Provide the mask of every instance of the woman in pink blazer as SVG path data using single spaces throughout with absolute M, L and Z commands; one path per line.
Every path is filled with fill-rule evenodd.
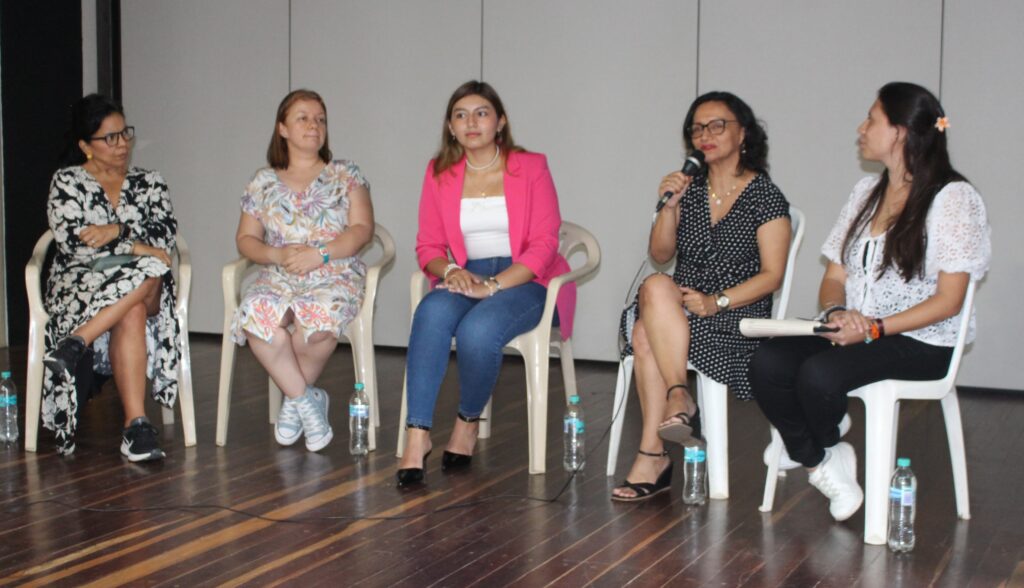
M 477 434 L 479 417 L 488 402 L 497 379 L 504 344 L 537 326 L 543 311 L 548 281 L 570 269 L 566 261 L 558 252 L 558 233 L 561 222 L 556 192 L 544 155 L 528 152 L 515 145 L 501 99 L 489 84 L 472 80 L 457 88 L 448 102 L 439 151 L 427 167 L 421 197 L 416 251 L 419 265 L 435 286 L 418 306 L 413 321 L 407 357 L 407 440 L 397 477 L 400 488 L 423 482 L 425 461 L 432 448 L 430 437 L 435 402 L 448 365 L 452 336 L 457 340 L 460 393 L 460 404 L 453 431 L 443 455 L 442 469 L 448 471 L 469 466 Z M 560 289 L 556 317 L 564 337 L 571 336 L 576 287 L 569 285 Z

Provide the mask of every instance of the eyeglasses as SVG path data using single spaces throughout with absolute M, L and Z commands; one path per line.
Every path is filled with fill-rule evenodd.
M 124 139 L 125 143 L 133 140 L 135 133 L 135 126 L 126 126 L 123 130 L 89 138 L 89 141 L 104 140 L 107 145 L 112 147 L 116 145 L 119 139 Z
M 705 129 L 713 135 L 719 135 L 724 132 L 728 123 L 736 123 L 739 121 L 731 120 L 715 119 L 705 124 L 695 123 L 691 126 L 689 130 L 691 137 L 698 137 L 703 135 Z

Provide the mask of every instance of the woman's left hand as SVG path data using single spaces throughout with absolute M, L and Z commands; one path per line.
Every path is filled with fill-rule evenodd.
M 106 245 L 118 237 L 120 233 L 120 225 L 116 224 L 109 224 L 105 225 L 91 225 L 87 226 L 80 231 L 78 236 L 81 242 L 86 245 L 93 248 L 100 248 Z
M 294 244 L 285 247 L 284 262 L 280 265 L 289 273 L 299 275 L 305 275 L 318 268 L 324 265 L 323 258 L 318 249 L 299 244 Z
M 718 313 L 718 309 L 717 304 L 713 296 L 708 294 L 703 293 L 681 285 L 679 288 L 682 295 L 684 308 L 692 314 L 701 317 L 707 317 Z
M 830 321 L 826 326 L 833 327 L 838 327 L 839 331 L 832 333 L 825 333 L 821 335 L 837 345 L 844 346 L 864 342 L 870 330 L 871 321 L 857 310 L 848 310 L 846 311 L 836 311 L 831 314 Z

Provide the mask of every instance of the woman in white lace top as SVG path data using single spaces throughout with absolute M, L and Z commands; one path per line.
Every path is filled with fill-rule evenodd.
M 840 441 L 839 425 L 846 412 L 848 392 L 859 387 L 884 379 L 929 380 L 942 378 L 947 371 L 957 335 L 958 317 L 970 280 L 980 280 L 988 269 L 991 254 L 990 229 L 981 195 L 950 164 L 947 148 L 948 121 L 938 100 L 925 87 L 896 81 L 882 87 L 866 119 L 858 129 L 860 154 L 865 160 L 882 162 L 886 168 L 879 178 L 866 178 L 857 183 L 821 251 L 829 261 L 818 293 L 824 321 L 839 331 L 816 337 L 780 338 L 761 344 L 751 363 L 752 392 L 771 423 L 779 430 L 786 447 L 785 465 L 808 467 L 809 481 L 830 499 L 830 512 L 836 520 L 846 520 L 858 510 L 864 497 L 856 478 L 856 456 L 850 444 Z M 966 340 L 974 340 L 974 322 L 972 318 Z

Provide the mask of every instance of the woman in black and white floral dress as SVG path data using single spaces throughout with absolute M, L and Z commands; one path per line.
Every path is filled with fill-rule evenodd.
M 69 455 L 75 450 L 74 435 L 80 409 L 80 391 L 87 389 L 93 370 L 113 375 L 125 412 L 121 453 L 133 462 L 162 458 L 157 431 L 148 421 L 144 408 L 147 373 L 153 378 L 152 395 L 161 405 L 172 407 L 177 397 L 178 325 L 174 317 L 175 297 L 170 267 L 177 225 L 161 174 L 129 166 L 134 128 L 126 125 L 121 105 L 95 94 L 84 97 L 74 107 L 65 167 L 57 171 L 52 179 L 47 209 L 49 223 L 57 248 L 51 268 L 44 305 L 50 316 L 45 335 L 47 373 L 44 379 L 42 413 L 44 426 L 54 430 L 60 454 Z

